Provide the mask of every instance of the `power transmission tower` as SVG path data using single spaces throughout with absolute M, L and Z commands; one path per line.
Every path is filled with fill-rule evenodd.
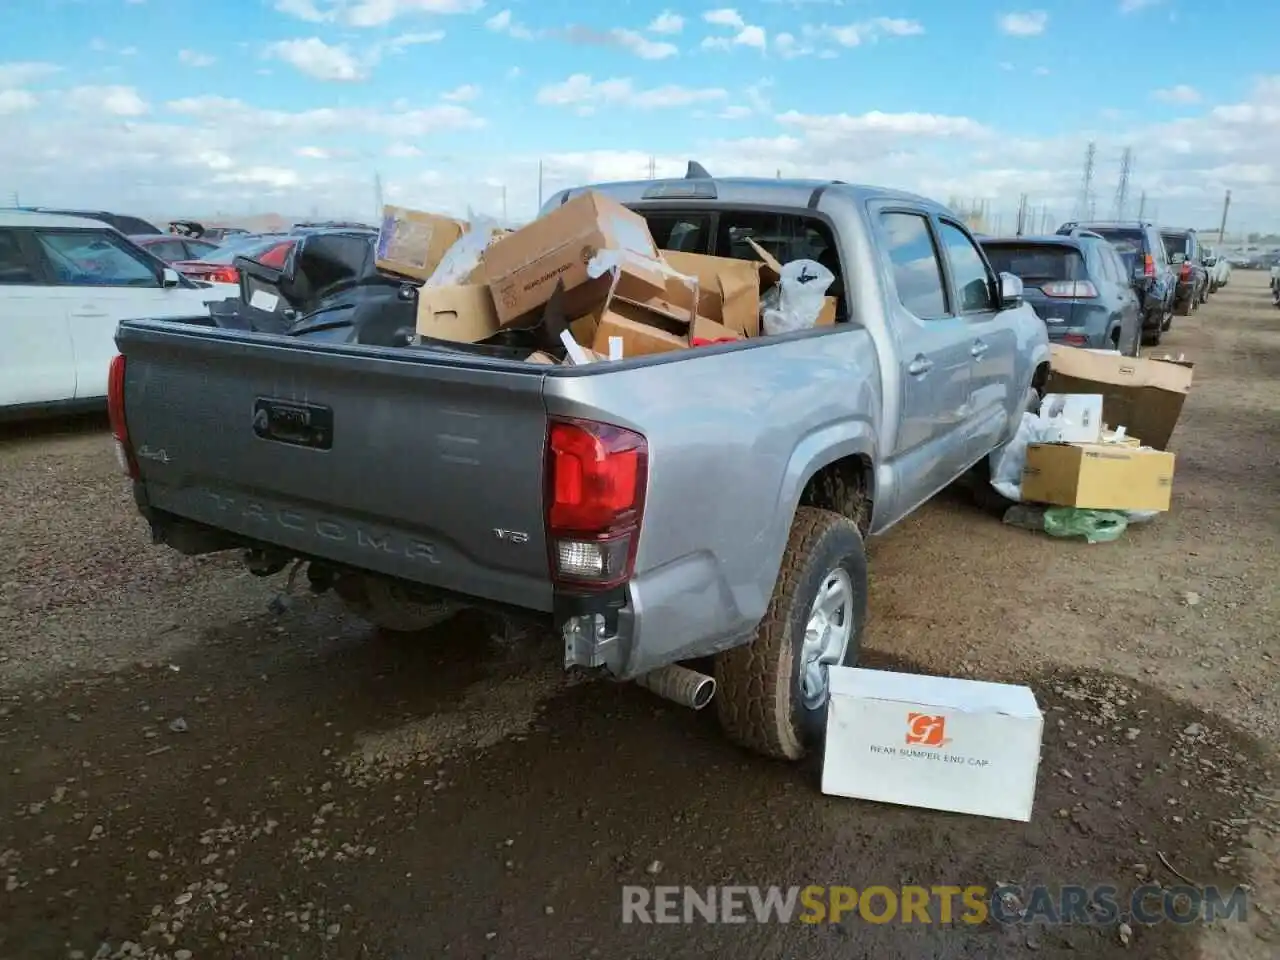
M 656 157 L 651 155 L 648 162 L 648 179 L 652 180 L 656 178 Z
M 1079 196 L 1077 203 L 1077 219 L 1091 219 L 1093 215 L 1094 204 L 1093 189 L 1093 182 L 1096 158 L 1096 143 L 1091 141 L 1088 145 L 1086 151 Z
M 1218 241 L 1221 245 L 1224 241 L 1225 230 L 1231 198 L 1231 191 L 1227 190 L 1225 195 L 1220 226 L 1218 233 L 1219 235 Z
M 1137 218 L 1139 221 L 1143 220 L 1147 203 L 1147 195 L 1144 189 L 1140 196 L 1139 206 Z
M 1131 174 L 1132 160 L 1132 147 L 1126 147 L 1123 152 L 1121 162 L 1120 173 L 1115 196 L 1115 219 L 1121 221 L 1124 217 Z
M 1016 236 L 1021 236 L 1025 233 L 1027 214 L 1028 194 L 1022 193 L 1020 199 L 1017 216 L 1016 231 Z
M 376 209 L 375 214 L 376 221 L 380 222 L 383 215 L 383 187 L 380 173 L 375 172 L 374 179 L 374 196 Z

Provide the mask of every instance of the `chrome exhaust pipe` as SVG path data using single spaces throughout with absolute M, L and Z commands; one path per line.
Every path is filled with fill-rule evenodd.
M 700 710 L 709 704 L 716 691 L 716 680 L 712 677 L 678 665 L 672 664 L 640 676 L 634 681 L 639 685 L 664 698 L 694 710 Z

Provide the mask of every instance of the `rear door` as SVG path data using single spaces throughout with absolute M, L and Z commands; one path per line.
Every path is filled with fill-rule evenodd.
M 886 204 L 872 204 L 871 217 L 887 274 L 892 278 L 892 293 L 886 305 L 898 350 L 901 418 L 894 467 L 904 494 L 899 513 L 928 498 L 952 480 L 952 466 L 967 454 L 966 428 L 969 423 L 972 333 L 949 294 L 939 242 L 929 216 L 919 209 Z
M 49 403 L 71 400 L 75 397 L 76 371 L 65 304 L 49 286 L 30 229 L 0 228 L 0 344 L 0 406 Z
M 939 217 L 938 226 L 956 311 L 966 326 L 970 364 L 969 402 L 964 430 L 967 460 L 976 461 L 994 449 L 1009 432 L 1011 412 L 1021 409 L 1022 398 L 1011 396 L 1018 373 L 1018 345 L 1014 326 L 1002 317 L 997 297 L 996 278 L 980 249 L 966 228 L 957 221 Z

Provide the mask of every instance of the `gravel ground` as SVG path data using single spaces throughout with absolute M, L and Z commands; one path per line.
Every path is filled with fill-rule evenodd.
M 1280 941 L 1275 738 L 1280 731 L 1277 612 L 1280 323 L 1260 277 L 1242 271 L 1194 317 L 1177 319 L 1167 345 L 1197 362 L 1195 383 L 1173 446 L 1178 454 L 1173 512 L 1110 545 L 1084 546 L 1007 527 L 948 492 L 873 545 L 869 665 L 1032 683 L 1048 718 L 1034 820 L 1023 825 L 826 798 L 816 792 L 814 770 L 764 762 L 727 746 L 709 715 L 684 713 L 635 688 L 565 677 L 545 640 L 495 641 L 469 616 L 415 638 L 380 637 L 326 598 L 302 601 L 283 619 L 265 612 L 273 586 L 243 573 L 230 557 L 190 561 L 148 543 L 97 419 L 10 429 L 0 438 L 0 621 L 0 957 L 315 958 L 818 957 L 1275 957 Z M 1172 870 L 1200 884 L 1251 885 L 1252 906 L 1246 923 L 1051 926 L 834 924 L 622 926 L 620 884 L 1026 884 L 1183 882 Z

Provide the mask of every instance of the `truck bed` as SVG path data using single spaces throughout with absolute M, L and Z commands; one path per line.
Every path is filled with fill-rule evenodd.
M 267 335 L 155 321 L 122 323 L 116 340 L 125 358 L 125 413 L 142 481 L 139 495 L 153 518 L 180 518 L 295 552 L 490 601 L 542 612 L 553 609 L 543 517 L 543 460 L 548 420 L 542 396 L 543 369 L 481 358 L 351 345 L 314 344 Z M 516 530 L 526 548 L 514 550 L 507 535 Z

